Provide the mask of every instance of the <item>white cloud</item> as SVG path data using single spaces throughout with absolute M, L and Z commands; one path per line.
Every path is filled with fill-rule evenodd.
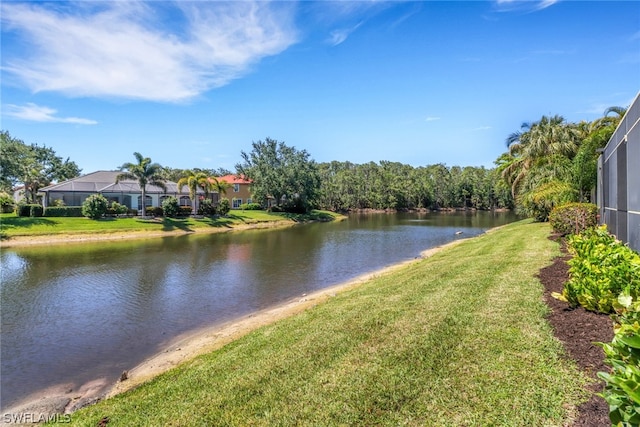
M 541 1 L 540 1 L 536 8 L 536 10 L 539 10 L 544 9 L 553 5 L 559 1 L 560 0 L 543 0 Z
M 347 28 L 334 30 L 330 32 L 330 36 L 328 41 L 332 46 L 336 46 L 344 42 L 354 31 L 358 29 L 362 23 L 362 21 L 354 26 Z
M 23 106 L 8 104 L 3 107 L 4 115 L 11 117 L 29 121 L 63 123 L 89 125 L 94 125 L 98 123 L 97 121 L 88 119 L 73 117 L 60 117 L 56 115 L 57 110 L 47 107 L 37 105 L 33 103 L 28 103 Z
M 495 3 L 498 9 L 506 11 L 517 10 L 528 10 L 537 11 L 545 9 L 559 2 L 561 0 L 496 0 Z
M 296 41 L 296 35 L 292 25 L 293 9 L 291 4 L 241 1 L 235 2 L 148 2 L 115 1 L 111 2 L 79 2 L 68 8 L 52 3 L 2 3 L 3 31 L 13 31 L 28 48 L 3 52 L 3 68 L 34 92 L 51 91 L 73 96 L 106 97 L 172 102 L 186 101 L 210 89 L 222 86 L 248 73 L 252 65 L 267 56 L 280 53 Z
M 440 117 L 427 116 L 425 120 L 428 122 L 437 121 L 441 119 Z

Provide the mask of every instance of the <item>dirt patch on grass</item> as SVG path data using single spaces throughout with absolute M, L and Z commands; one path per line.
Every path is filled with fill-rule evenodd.
M 557 236 L 551 236 L 551 239 L 561 242 L 563 255 L 554 260 L 553 264 L 540 270 L 539 275 L 540 280 L 544 287 L 544 299 L 551 310 L 548 319 L 554 330 L 556 336 L 564 345 L 568 354 L 587 375 L 595 380 L 589 389 L 593 394 L 591 399 L 578 407 L 578 416 L 573 425 L 582 427 L 587 426 L 605 426 L 610 425 L 608 404 L 600 397 L 595 395 L 603 390 L 604 384 L 597 376 L 597 372 L 601 371 L 608 372 L 610 368 L 604 362 L 604 351 L 594 342 L 610 342 L 613 337 L 613 323 L 608 315 L 594 313 L 581 308 L 571 309 L 567 304 L 552 297 L 550 293 L 555 292 L 561 293 L 564 285 L 569 278 L 567 261 L 572 257 L 567 253 L 566 244 Z

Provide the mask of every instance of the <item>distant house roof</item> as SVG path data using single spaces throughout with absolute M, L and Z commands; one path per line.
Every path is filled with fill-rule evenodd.
M 96 171 L 70 180 L 48 186 L 39 190 L 43 192 L 83 192 L 81 193 L 115 192 L 136 193 L 141 192 L 138 182 L 133 180 L 122 180 L 116 184 L 116 177 L 122 172 L 118 171 Z M 175 182 L 167 181 L 165 184 L 167 188 L 167 193 L 180 193 Z M 147 185 L 146 193 L 165 193 L 164 189 L 151 185 Z
M 98 192 L 115 182 L 117 175 L 121 172 L 115 171 L 98 171 L 55 184 L 44 187 L 40 190 L 44 192 L 51 191 L 80 192 Z
M 219 177 L 218 176 L 218 181 L 223 181 L 229 184 L 251 184 L 254 182 L 253 181 L 241 175 L 236 175 L 231 174 Z

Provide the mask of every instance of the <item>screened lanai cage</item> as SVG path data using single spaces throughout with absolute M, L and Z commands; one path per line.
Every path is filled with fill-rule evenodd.
M 640 251 L 640 92 L 631 105 L 611 138 L 604 149 L 599 159 L 598 170 L 598 204 L 600 212 L 601 223 L 606 224 L 609 231 L 636 251 Z

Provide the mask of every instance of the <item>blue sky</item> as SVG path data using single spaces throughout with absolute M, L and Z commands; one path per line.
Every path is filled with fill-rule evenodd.
M 251 151 L 251 143 L 269 137 L 308 151 L 316 162 L 347 161 L 358 163 L 387 160 L 418 166 L 433 164 L 492 167 L 495 159 L 506 150 L 504 139 L 526 121 L 536 121 L 543 115 L 561 114 L 569 121 L 594 120 L 609 106 L 628 106 L 640 89 L 640 1 L 446 1 L 228 2 L 215 1 L 171 2 L 85 1 L 22 2 L 2 0 L 1 128 L 22 141 L 53 147 L 59 156 L 72 158 L 84 171 L 111 170 L 133 159 L 134 150 L 163 165 L 178 168 L 226 168 L 233 171 L 242 151 Z

